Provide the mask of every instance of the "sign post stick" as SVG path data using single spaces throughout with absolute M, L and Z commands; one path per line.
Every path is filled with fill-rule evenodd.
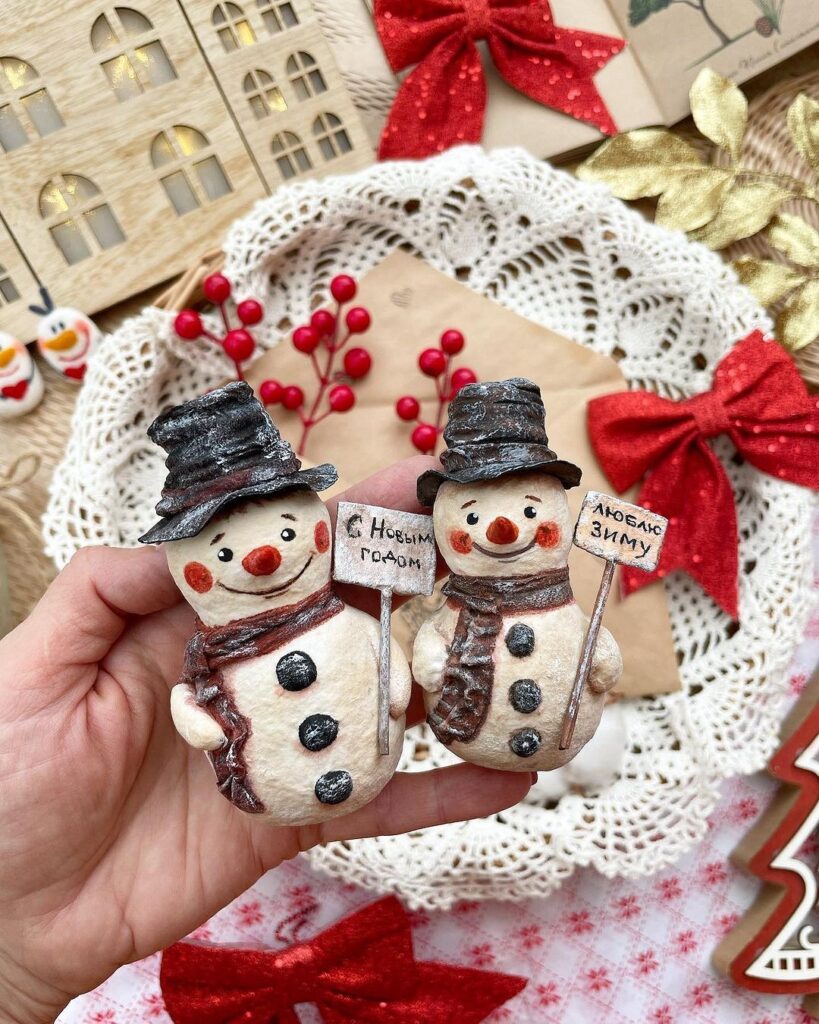
M 392 590 L 388 587 L 381 587 L 380 592 L 381 597 L 380 608 L 380 641 L 379 664 L 378 721 L 378 737 L 379 751 L 381 755 L 388 755 L 390 751 L 389 728 L 391 642 L 391 624 Z
M 613 560 L 607 560 L 583 644 L 582 651 L 568 705 L 563 721 L 559 749 L 565 751 L 571 744 L 579 710 L 580 700 L 590 672 L 606 602 L 610 592 L 616 564 Z

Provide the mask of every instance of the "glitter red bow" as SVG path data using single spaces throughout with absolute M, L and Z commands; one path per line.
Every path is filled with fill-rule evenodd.
M 775 341 L 766 341 L 758 330 L 739 342 L 717 365 L 711 390 L 678 402 L 642 391 L 613 394 L 589 401 L 588 424 L 590 438 L 600 464 L 618 491 L 624 491 L 649 474 L 636 501 L 670 520 L 658 568 L 652 575 L 623 567 L 623 588 L 627 594 L 679 568 L 692 576 L 732 618 L 738 618 L 738 527 L 731 485 L 723 467 L 706 440 L 727 433 L 742 457 L 756 468 L 775 477 L 815 489 L 819 487 L 819 413 L 816 399 L 810 396 L 791 358 Z
M 299 1024 L 294 1005 L 313 1002 L 328 1024 L 476 1024 L 525 987 L 527 980 L 515 976 L 414 960 L 411 931 L 406 913 L 397 899 L 389 896 L 340 921 L 311 940 L 280 951 L 242 949 L 181 942 L 164 951 L 159 979 L 166 1008 L 175 1024 L 293 1024 Z
M 418 65 L 400 85 L 382 135 L 379 151 L 380 159 L 422 158 L 459 143 L 481 141 L 487 86 L 476 41 L 486 39 L 495 68 L 510 85 L 539 103 L 591 123 L 608 135 L 618 130 L 593 81 L 593 75 L 626 45 L 623 39 L 555 26 L 548 0 L 375 0 L 375 24 L 390 65 L 397 72 L 411 65 Z

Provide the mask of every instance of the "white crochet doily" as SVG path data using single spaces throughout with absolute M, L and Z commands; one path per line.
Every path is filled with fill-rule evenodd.
M 731 345 L 754 328 L 771 326 L 763 312 L 715 253 L 646 222 L 599 186 L 582 183 L 515 149 L 485 154 L 479 148 L 458 148 L 430 161 L 376 165 L 358 174 L 282 188 L 234 225 L 226 241 L 227 271 L 239 296 L 256 295 L 268 311 L 262 347 L 276 345 L 282 331 L 300 321 L 340 267 L 359 276 L 400 247 L 513 310 L 605 354 L 614 355 L 630 383 L 676 397 L 708 388 L 715 364 Z M 666 583 L 684 690 L 671 696 L 624 702 L 629 744 L 621 779 L 594 795 L 567 795 L 554 807 L 529 800 L 495 817 L 402 836 L 332 844 L 311 854 L 315 866 L 375 890 L 398 892 L 412 905 L 444 907 L 459 899 L 519 899 L 548 893 L 578 865 L 592 865 L 606 875 L 644 875 L 664 867 L 703 835 L 722 777 L 761 769 L 775 745 L 786 667 L 806 621 L 811 601 L 811 494 L 742 465 L 725 438 L 715 445 L 735 488 L 741 537 L 741 627 L 738 631 L 688 577 L 676 576 Z M 132 544 L 150 519 L 165 474 L 159 452 L 150 445 L 144 430 L 163 406 L 193 397 L 224 379 L 229 369 L 217 353 L 175 338 L 171 314 L 150 307 L 103 342 L 80 394 L 67 451 L 54 476 L 44 527 L 48 553 L 62 566 L 79 546 L 95 543 Z M 412 772 L 447 763 L 450 757 L 422 725 L 408 733 L 401 768 Z

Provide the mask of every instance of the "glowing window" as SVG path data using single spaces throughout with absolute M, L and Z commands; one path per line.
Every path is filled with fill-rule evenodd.
M 243 81 L 243 88 L 255 117 L 260 120 L 274 113 L 284 111 L 288 108 L 281 91 L 276 85 L 271 75 L 262 69 L 256 69 L 248 72 Z
M 302 101 L 328 90 L 323 76 L 314 58 L 308 52 L 300 51 L 287 58 L 286 71 L 298 99 Z
M 72 174 L 63 174 L 51 179 L 42 189 L 39 198 L 39 209 L 54 242 L 68 264 L 74 264 L 89 257 L 96 251 L 110 248 L 124 241 L 125 236 L 113 212 L 98 188 L 90 179 Z
M 330 113 L 322 113 L 315 118 L 312 127 L 313 134 L 316 139 L 319 148 L 325 160 L 329 161 L 352 150 L 352 145 L 340 119 L 337 115 Z
M 6 269 L 0 264 L 0 305 L 12 303 L 20 298 L 20 294 Z
M 189 126 L 177 125 L 158 134 L 151 144 L 150 154 L 153 167 L 161 172 L 159 179 L 176 213 L 181 216 L 231 192 L 232 187 L 220 162 L 213 152 L 211 144 L 205 135 Z
M 246 46 L 253 45 L 256 41 L 255 34 L 241 7 L 237 4 L 232 2 L 225 2 L 216 4 L 213 10 L 211 19 L 224 50 L 230 52 Z
M 175 69 L 149 19 L 131 8 L 114 7 L 110 15 L 102 14 L 94 21 L 90 36 L 92 49 L 102 57 L 100 64 L 117 99 L 121 102 L 140 95 L 148 89 L 173 81 L 177 77 Z
M 296 133 L 285 131 L 275 135 L 270 146 L 283 179 L 287 180 L 311 169 L 312 163 L 300 138 Z
M 298 16 L 290 0 L 256 0 L 264 25 L 270 34 L 277 34 L 299 24 Z
M 24 145 L 33 138 L 45 136 L 63 127 L 64 123 L 55 105 L 33 66 L 16 57 L 0 57 L 0 149 L 9 152 Z

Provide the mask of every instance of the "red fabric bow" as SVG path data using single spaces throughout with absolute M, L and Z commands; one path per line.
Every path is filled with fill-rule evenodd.
M 476 40 L 485 39 L 497 70 L 510 85 L 539 103 L 591 123 L 608 135 L 618 130 L 593 81 L 593 75 L 626 46 L 623 39 L 555 26 L 548 0 L 375 0 L 375 24 L 389 62 L 394 71 L 418 64 L 400 86 L 381 137 L 379 159 L 422 158 L 462 142 L 480 142 L 486 99 L 486 84 Z
M 637 499 L 638 503 L 668 518 L 669 524 L 658 569 L 652 574 L 623 566 L 623 586 L 625 595 L 679 568 L 690 574 L 732 618 L 738 618 L 738 529 L 731 483 L 706 439 L 727 433 L 744 459 L 767 474 L 815 489 L 819 487 L 819 413 L 816 399 L 810 396 L 791 358 L 775 341 L 766 341 L 758 330 L 736 344 L 715 369 L 712 390 L 678 402 L 642 391 L 611 394 L 588 402 L 588 428 L 592 444 L 603 469 L 618 491 L 626 490 L 649 473 Z
M 414 960 L 410 923 L 402 906 L 395 897 L 387 897 L 345 918 L 311 940 L 280 951 L 241 949 L 185 942 L 177 943 L 164 951 L 159 979 L 166 1008 L 175 1024 L 299 1024 L 293 1007 L 299 1003 L 315 1003 L 326 1024 L 476 1024 L 526 986 L 526 980 L 515 976 Z

